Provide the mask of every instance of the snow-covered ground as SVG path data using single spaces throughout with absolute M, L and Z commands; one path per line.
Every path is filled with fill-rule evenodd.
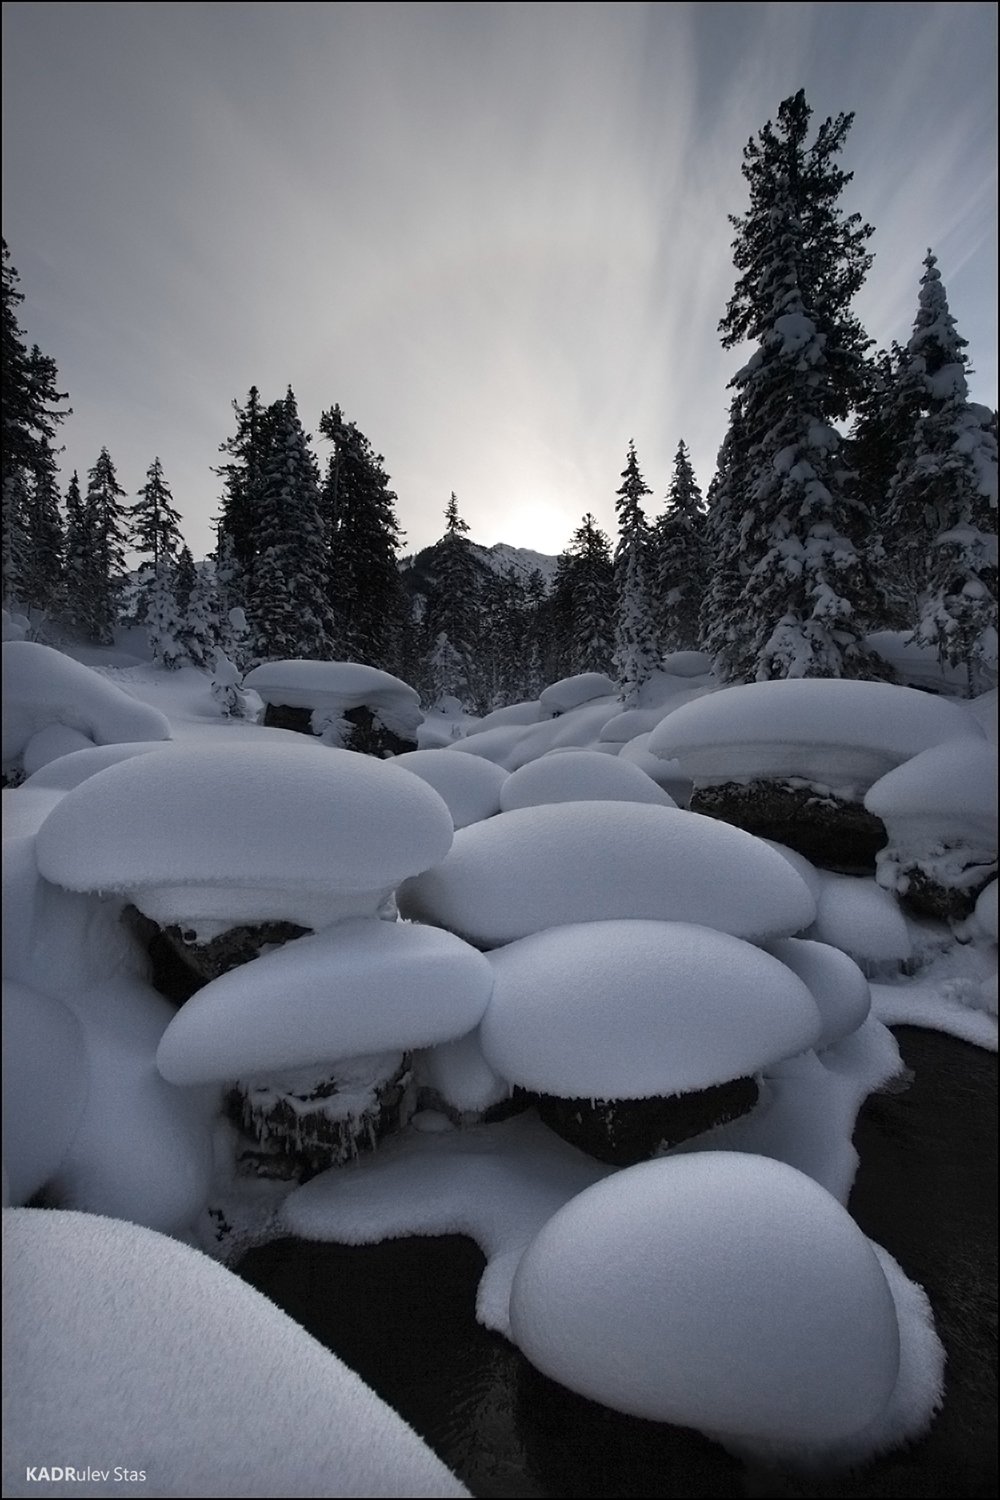
M 850 1140 L 860 1103 L 902 1071 L 888 1023 L 930 1026 L 996 1050 L 996 885 L 986 885 L 971 916 L 950 926 L 905 912 L 898 882 L 816 869 L 801 855 L 684 808 L 692 780 L 779 775 L 872 797 L 907 850 L 959 884 L 982 886 L 996 858 L 995 818 L 976 795 L 988 756 L 989 708 L 879 684 L 807 682 L 720 690 L 696 652 L 668 663 L 626 715 L 605 678 L 574 679 L 479 723 L 436 712 L 415 730 L 421 749 L 387 763 L 219 712 L 207 675 L 90 652 L 85 663 L 16 641 L 4 766 L 32 774 L 4 795 L 4 1148 L 12 1246 L 8 1295 L 20 1375 L 8 1436 L 10 1494 L 40 1452 L 80 1456 L 92 1435 L 141 1433 L 161 1493 L 213 1493 L 309 1493 L 311 1465 L 343 1464 L 342 1494 L 462 1494 L 462 1489 L 358 1381 L 211 1261 L 275 1232 L 359 1244 L 407 1234 L 466 1233 L 487 1255 L 476 1313 L 558 1381 L 620 1410 L 697 1427 L 733 1447 L 797 1463 L 854 1461 L 920 1435 L 940 1400 L 942 1356 L 926 1297 L 846 1213 L 857 1159 Z M 241 1175 L 221 1096 L 239 1079 L 294 1097 L 294 1079 L 410 1055 L 398 1131 L 373 1151 L 297 1185 Z M 688 1093 L 751 1075 L 760 1095 L 752 1111 L 633 1166 L 611 1167 L 558 1138 L 532 1110 L 488 1123 L 480 1118 L 521 1088 L 571 1099 L 629 1100 Z M 285 920 L 315 931 L 215 978 L 178 1010 L 151 987 L 148 957 L 121 914 L 130 906 L 202 943 L 238 925 Z M 298 1414 L 323 1401 L 345 1414 L 334 1435 L 295 1445 L 295 1463 L 261 1462 L 256 1402 L 274 1399 L 276 1371 L 295 1384 Z M 192 1454 L 206 1424 L 227 1425 L 242 1394 L 237 1459 Z M 119 1390 L 71 1352 L 86 1339 L 122 1367 Z M 214 1404 L 199 1416 L 184 1407 L 185 1382 L 203 1366 Z M 100 1306 L 74 1312 L 80 1284 L 120 1310 L 120 1327 L 100 1329 Z

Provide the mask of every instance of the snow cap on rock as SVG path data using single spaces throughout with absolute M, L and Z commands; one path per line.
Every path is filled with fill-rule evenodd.
M 175 1085 L 243 1078 L 357 1056 L 425 1047 L 464 1035 L 478 1025 L 490 995 L 493 977 L 487 959 L 463 941 L 439 930 L 370 919 L 345 920 L 320 933 L 295 940 L 215 979 L 190 998 L 170 1023 L 159 1044 L 156 1063 L 162 1075 Z
M 737 781 L 801 779 L 830 788 L 850 800 L 860 800 L 866 790 L 884 774 L 930 746 L 949 740 L 983 741 L 983 729 L 963 705 L 913 689 L 885 683 L 839 679 L 789 679 L 732 686 L 690 702 L 666 717 L 652 732 L 648 747 L 655 754 L 678 760 L 699 787 Z
M 442 860 L 454 836 L 451 815 L 441 798 L 419 778 L 372 758 L 340 750 L 314 753 L 307 739 L 300 745 L 291 742 L 172 747 L 112 765 L 67 793 L 39 831 L 37 849 L 40 871 L 51 881 L 73 890 L 125 894 L 155 922 L 189 926 L 203 939 L 233 926 L 280 919 L 315 928 L 347 915 L 371 914 L 399 881 Z
M 806 1443 L 842 1438 L 863 1428 L 888 1405 L 897 1379 L 900 1339 L 893 1297 L 872 1246 L 844 1208 L 812 1179 L 779 1161 L 741 1153 L 699 1152 L 634 1165 L 585 1190 L 552 1217 L 525 1252 L 515 1276 L 510 1303 L 513 1337 L 527 1358 L 550 1378 L 612 1409 L 721 1436 Z
M 593 801 L 622 801 L 676 807 L 674 799 L 638 767 L 611 755 L 594 750 L 575 749 L 552 752 L 514 771 L 504 782 L 500 795 L 500 803 L 502 811 L 568 802 Z
M 767 953 L 731 935 L 685 922 L 616 920 L 553 928 L 509 944 L 488 956 L 494 972 L 493 993 L 480 1029 L 482 1052 L 495 1073 L 529 1090 L 565 1098 L 637 1099 L 686 1093 L 755 1074 L 768 1065 L 813 1047 L 821 1034 L 817 1007 L 806 985 Z
M 538 697 L 543 713 L 553 716 L 569 711 L 591 701 L 615 695 L 617 691 L 615 683 L 605 674 L 596 672 L 587 672 L 561 679 L 545 688 Z
M 304 659 L 266 661 L 250 671 L 243 678 L 243 687 L 255 691 L 265 703 L 307 709 L 315 713 L 339 716 L 354 708 L 368 707 L 385 729 L 405 738 L 412 736 L 423 721 L 418 692 L 394 675 L 358 662 L 326 662 Z
M 977 847 L 991 844 L 995 851 L 997 840 L 997 763 L 995 746 L 983 740 L 964 740 L 932 746 L 883 776 L 866 794 L 865 807 L 886 823 L 891 835 L 900 827 L 925 829 L 930 842 L 968 843 Z
M 506 770 L 478 756 L 457 756 L 444 753 L 442 749 L 424 749 L 406 752 L 389 759 L 388 764 L 411 772 L 432 787 L 448 806 L 457 829 L 493 816 L 500 811 L 500 789 L 507 777 Z
M 819 1037 L 812 1045 L 816 1052 L 825 1049 L 857 1030 L 868 1016 L 871 1006 L 871 994 L 868 980 L 853 959 L 838 949 L 824 942 L 791 938 L 776 941 L 768 945 L 768 951 L 795 974 L 808 988 L 819 1011 L 822 1027 Z
M 482 947 L 496 946 L 551 927 L 617 918 L 697 922 L 752 940 L 791 935 L 808 926 L 815 916 L 815 901 L 805 884 L 788 863 L 752 835 L 707 817 L 669 807 L 605 801 L 561 804 L 516 810 L 458 832 L 447 859 L 401 886 L 397 894 L 402 915 L 446 927 Z

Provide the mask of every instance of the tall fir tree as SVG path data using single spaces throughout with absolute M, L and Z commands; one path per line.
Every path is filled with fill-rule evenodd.
M 89 614 L 86 602 L 89 586 L 92 547 L 86 510 L 80 488 L 78 473 L 74 471 L 67 486 L 65 498 L 64 607 L 64 619 L 69 629 L 75 634 L 87 634 Z
M 892 481 L 920 408 L 912 386 L 902 378 L 906 360 L 906 351 L 893 341 L 889 350 L 880 350 L 868 362 L 865 386 L 856 402 L 855 416 L 847 448 L 850 464 L 857 474 L 858 496 L 872 518 L 868 548 L 869 564 L 876 579 L 880 613 L 876 624 L 884 628 L 902 628 L 913 622 L 918 584 L 906 536 L 897 535 L 889 512 L 889 497 Z
M 235 603 L 244 604 L 252 591 L 252 577 L 256 558 L 263 489 L 273 441 L 276 415 L 281 403 L 266 407 L 262 404 L 258 387 L 252 386 L 242 407 L 235 399 L 232 404 L 236 420 L 236 433 L 220 445 L 220 450 L 228 460 L 214 470 L 225 482 L 221 511 L 217 521 L 217 563 L 225 561 L 227 586 Z
M 141 555 L 148 555 L 154 571 L 158 570 L 161 562 L 172 563 L 183 543 L 179 525 L 181 515 L 174 506 L 171 491 L 164 477 L 161 460 L 156 456 L 147 471 L 145 486 L 138 492 L 139 499 L 128 509 L 131 520 L 133 549 Z
M 731 529 L 722 540 L 722 564 L 731 594 L 725 625 L 716 611 L 708 634 L 726 633 L 726 647 L 716 655 L 716 669 L 725 679 L 761 680 L 792 676 L 877 676 L 885 670 L 863 641 L 879 614 L 875 582 L 867 558 L 872 523 L 833 421 L 847 417 L 864 385 L 866 337 L 849 305 L 872 261 L 864 247 L 872 230 L 855 215 L 845 217 L 837 201 L 850 176 L 835 163 L 853 117 L 825 121 L 811 147 L 805 146 L 811 112 L 801 91 L 780 105 L 777 129 L 769 122 L 744 153 L 743 173 L 750 187 L 750 211 L 735 224 L 734 261 L 741 275 L 720 328 L 727 347 L 748 336 L 760 346 L 732 383 L 739 395 L 740 438 L 730 446 L 726 481 Z
M 330 659 L 333 647 L 333 622 L 328 600 L 325 530 L 321 513 L 317 467 L 300 421 L 294 394 L 289 386 L 284 401 L 276 404 L 268 413 L 273 437 L 260 494 L 248 604 L 254 632 L 253 653 L 258 661 L 286 658 Z
M 375 453 L 367 437 L 345 419 L 338 404 L 322 414 L 318 430 L 334 444 L 322 490 L 322 507 L 329 540 L 329 580 L 337 649 L 346 658 L 393 671 L 399 670 L 407 601 L 399 575 L 397 552 L 402 535 L 395 512 L 396 494 L 391 490 L 382 455 Z
M 699 616 L 709 574 L 706 546 L 705 503 L 696 480 L 685 443 L 681 439 L 675 457 L 673 474 L 666 498 L 666 508 L 654 525 L 652 543 L 652 596 L 661 653 L 697 648 L 699 637 Z
M 542 674 L 547 685 L 577 673 L 575 594 L 575 578 L 577 559 L 567 550 L 558 556 L 551 590 L 541 606 L 540 617 L 540 650 Z
M 995 417 L 987 408 L 968 401 L 966 341 L 958 333 L 933 252 L 927 252 L 917 315 L 900 384 L 903 401 L 909 397 L 919 409 L 889 492 L 889 523 L 892 534 L 906 550 L 903 555 L 922 583 L 914 639 L 936 649 L 942 663 L 965 668 L 970 697 L 995 682 L 997 667 L 997 446 Z
M 88 475 L 88 489 L 83 503 L 85 534 L 90 553 L 84 558 L 83 617 L 87 633 L 98 644 L 109 645 L 113 643 L 120 593 L 126 574 L 125 557 L 130 538 L 126 511 L 122 504 L 126 491 L 118 482 L 116 470 L 106 446 Z
M 593 514 L 587 513 L 574 533 L 568 551 L 570 562 L 570 603 L 572 639 L 570 649 L 570 670 L 576 673 L 592 672 L 611 673 L 614 668 L 616 606 L 614 568 L 610 540 L 598 526 Z
M 477 678 L 477 658 L 480 642 L 479 613 L 480 568 L 468 539 L 469 527 L 460 514 L 456 494 L 452 492 L 445 510 L 446 530 L 435 548 L 435 575 L 427 602 L 426 631 L 430 647 L 429 666 L 436 697 L 453 696 L 470 709 L 483 712 L 489 708 Z
M 652 493 L 639 469 L 634 443 L 630 440 L 626 466 L 621 475 L 623 482 L 617 492 L 618 540 L 614 556 L 614 572 L 616 603 L 615 636 L 615 667 L 620 699 L 627 708 L 638 704 L 640 690 L 658 664 L 657 633 L 651 606 L 649 570 L 650 554 L 650 532 L 642 506 L 643 497 Z
M 169 670 L 177 669 L 186 661 L 186 653 L 183 638 L 183 618 L 178 606 L 174 585 L 174 570 L 166 557 L 161 556 L 157 566 L 148 570 L 149 576 L 145 590 L 143 621 L 153 661 Z

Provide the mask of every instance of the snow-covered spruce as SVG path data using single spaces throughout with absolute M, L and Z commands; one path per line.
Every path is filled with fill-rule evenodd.
M 347 1497 L 460 1497 L 468 1492 L 403 1421 L 339 1360 L 258 1292 L 196 1250 L 137 1226 L 90 1214 L 8 1210 L 3 1215 L 7 1353 L 19 1372 L 5 1416 L 4 1494 L 25 1494 L 25 1466 L 40 1456 L 129 1464 L 115 1490 L 138 1495 L 152 1486 L 158 1495 L 312 1496 L 318 1492 Z M 108 1487 L 98 1481 L 75 1486 L 84 1494 Z M 107 1446 L 107 1455 L 93 1454 L 95 1431 Z
M 53 648 L 29 641 L 12 641 L 2 644 L 4 698 L 2 760 L 5 777 L 11 770 L 22 769 L 29 775 L 57 757 L 87 746 L 171 739 L 170 725 L 161 713 L 122 690 L 105 677 Z
M 503 947 L 489 956 L 495 984 L 479 1033 L 485 1059 L 496 1073 L 535 1096 L 542 1119 L 568 1141 L 602 1160 L 624 1165 L 650 1156 L 660 1143 L 671 1145 L 752 1107 L 758 1095 L 753 1077 L 766 1066 L 817 1045 L 820 1035 L 819 1013 L 808 988 L 786 967 L 751 945 L 729 935 L 690 923 L 622 920 L 554 927 Z
M 924 749 L 949 740 L 983 741 L 981 725 L 959 704 L 907 688 L 876 682 L 801 680 L 738 685 L 685 704 L 662 720 L 650 735 L 649 750 L 678 764 L 694 781 L 691 807 L 797 849 L 815 862 L 836 869 L 874 869 L 875 855 L 885 842 L 884 825 L 862 800 L 874 781 Z
M 815 902 L 806 884 L 779 855 L 748 833 L 679 809 L 624 802 L 584 802 L 515 810 L 457 832 L 449 855 L 424 874 L 405 881 L 396 893 L 402 915 L 444 927 L 486 949 L 553 927 L 618 918 L 708 922 L 718 930 L 753 939 L 792 935 L 815 920 Z
M 381 756 L 417 749 L 416 732 L 423 720 L 418 692 L 389 673 L 355 662 L 292 659 L 269 661 L 246 673 L 242 686 L 259 694 L 266 706 L 264 723 L 318 735 L 325 744 Z
M 511 1291 L 511 1333 L 527 1357 L 549 1376 L 600 1403 L 645 1418 L 694 1427 L 745 1454 L 759 1452 L 793 1465 L 853 1463 L 922 1433 L 939 1401 L 943 1351 L 928 1326 L 926 1298 L 915 1316 L 902 1293 L 914 1290 L 866 1238 L 838 1202 L 808 1177 L 779 1161 L 728 1152 L 700 1152 L 633 1166 L 584 1191 L 551 1218 L 522 1257 Z M 909 1344 L 929 1342 L 937 1377 L 896 1399 L 911 1362 Z
M 996 874 L 998 840 L 996 758 L 995 747 L 985 741 L 965 740 L 932 746 L 882 777 L 867 793 L 864 805 L 884 822 L 888 835 L 887 846 L 878 853 L 878 881 L 887 889 L 897 892 L 905 904 L 921 915 L 960 920 L 972 913 L 978 894 Z

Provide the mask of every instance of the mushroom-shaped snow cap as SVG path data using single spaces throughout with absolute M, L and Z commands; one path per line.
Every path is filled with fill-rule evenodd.
M 555 716 L 595 700 L 614 695 L 617 691 L 615 683 L 603 673 L 587 672 L 562 679 L 545 688 L 539 698 L 542 712 L 550 716 Z
M 823 942 L 792 938 L 779 940 L 769 945 L 769 952 L 791 970 L 809 989 L 820 1014 L 822 1029 L 819 1038 L 811 1044 L 817 1052 L 825 1049 L 857 1030 L 867 1018 L 871 1005 L 870 984 L 856 962 L 844 952 Z
M 975 848 L 991 848 L 995 854 L 997 842 L 997 748 L 985 740 L 963 740 L 939 744 L 927 749 L 883 776 L 867 793 L 864 806 L 886 823 L 891 839 L 905 830 L 908 842 L 926 841 L 927 845 L 966 843 Z
M 500 789 L 507 777 L 507 772 L 499 766 L 478 756 L 456 756 L 438 748 L 405 752 L 392 758 L 388 765 L 405 769 L 423 780 L 437 792 L 448 805 L 456 830 L 493 816 L 500 811 Z
M 320 714 L 339 715 L 364 705 L 374 711 L 385 728 L 402 735 L 411 735 L 423 720 L 417 691 L 395 676 L 376 668 L 356 662 L 323 662 L 306 659 L 290 659 L 265 662 L 244 675 L 243 686 L 257 692 L 265 703 L 308 709 Z
M 777 1160 L 737 1153 L 699 1152 L 647 1162 L 616 1173 L 578 1195 L 552 1217 L 525 1252 L 515 1276 L 510 1305 L 513 1337 L 532 1364 L 564 1385 L 615 1410 L 733 1438 L 816 1444 L 844 1438 L 864 1428 L 887 1407 L 899 1369 L 899 1329 L 893 1297 L 872 1246 L 840 1203 L 809 1177 Z
M 425 1047 L 463 1035 L 478 1025 L 492 988 L 492 973 L 485 957 L 447 932 L 371 919 L 348 920 L 318 934 L 301 938 L 220 977 L 196 993 L 174 1017 L 158 1045 L 157 1064 L 163 1077 L 175 1084 L 221 1081 L 388 1051 Z
M 755 1074 L 766 1066 L 813 1047 L 820 1034 L 820 1017 L 809 989 L 784 966 L 756 947 L 730 935 L 684 922 L 621 920 L 578 924 L 537 933 L 488 955 L 494 972 L 493 993 L 479 1032 L 483 1053 L 495 1073 L 531 1091 L 565 1098 L 636 1099 L 685 1093 Z
M 36 734 L 56 724 L 78 732 L 80 739 L 72 747 L 78 749 L 84 740 L 99 744 L 170 739 L 170 725 L 162 713 L 136 699 L 97 672 L 50 647 L 27 641 L 8 641 L 2 646 L 4 698 L 2 760 L 5 765 L 19 757 Z
M 545 755 L 513 772 L 505 782 L 500 795 L 501 809 L 505 812 L 523 808 L 577 801 L 623 801 L 675 807 L 674 799 L 638 767 L 609 754 L 583 749 L 569 749 Z
M 913 689 L 884 683 L 838 679 L 787 679 L 729 687 L 687 703 L 666 717 L 652 732 L 648 747 L 655 754 L 678 761 L 699 787 L 737 781 L 803 779 L 833 790 L 848 800 L 859 800 L 872 783 L 894 767 L 932 745 L 958 738 L 982 741 L 984 733 L 975 718 L 959 704 Z
M 433 869 L 401 885 L 398 896 L 402 915 L 448 928 L 484 948 L 499 945 L 551 927 L 617 918 L 697 922 L 745 938 L 785 937 L 806 928 L 815 918 L 815 901 L 805 884 L 785 860 L 752 835 L 708 817 L 676 809 L 621 802 L 582 802 L 516 810 L 457 832 L 450 855 Z
M 142 741 L 133 743 L 93 746 L 75 749 L 47 763 L 29 775 L 22 788 L 68 791 L 109 766 L 164 747 L 161 741 Z
M 370 758 L 339 750 L 316 754 L 308 742 L 170 748 L 109 766 L 65 795 L 38 832 L 38 866 L 48 880 L 73 890 L 126 893 L 143 912 L 163 925 L 186 924 L 202 938 L 236 925 L 279 919 L 317 928 L 341 916 L 371 913 L 399 881 L 440 861 L 448 851 L 453 835 L 452 818 L 440 797 L 420 779 Z

